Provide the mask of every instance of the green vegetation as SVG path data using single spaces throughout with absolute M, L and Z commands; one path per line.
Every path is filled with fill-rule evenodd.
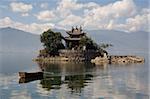
M 99 45 L 92 40 L 93 39 L 86 37 L 88 36 L 85 36 L 82 38 L 81 39 L 79 42 L 79 46 L 81 47 L 86 46 L 87 51 L 88 49 L 97 50 L 102 54 L 107 53 L 107 51 L 103 49 L 105 49 L 114 45 L 110 44 L 105 44 L 103 43 Z
M 98 48 L 97 44 L 90 38 L 89 38 L 86 36 L 84 36 L 84 38 L 83 36 L 79 42 L 79 46 L 81 47 L 86 46 L 87 51 L 89 49 L 97 50 Z
M 40 51 L 40 55 L 44 56 L 43 55 L 45 56 L 46 55 L 54 56 L 58 55 L 58 50 L 60 49 L 64 49 L 65 48 L 62 42 L 62 37 L 60 32 L 53 32 L 50 28 L 49 30 L 44 32 L 44 33 L 41 34 L 43 35 L 40 35 L 41 42 L 43 43 L 44 49 Z
M 114 46 L 111 44 L 106 44 L 102 43 L 101 45 L 100 43 L 100 48 L 105 48 L 103 49 Z
M 50 29 L 46 31 L 41 34 L 40 37 L 41 42 L 43 43 L 44 49 L 40 50 L 39 58 L 40 56 L 45 57 L 57 56 L 59 55 L 59 51 L 60 49 L 64 49 L 65 47 L 63 43 L 62 42 L 62 36 L 60 32 L 54 32 Z M 100 52 L 102 54 L 107 53 L 106 49 L 105 51 L 104 49 L 109 47 L 113 45 L 111 44 L 107 44 L 101 43 L 103 44 L 99 45 L 96 43 L 90 38 L 86 36 L 83 36 L 80 40 L 79 42 L 70 42 L 66 44 L 68 49 L 70 49 L 71 51 L 72 48 L 80 50 L 83 50 L 83 49 L 85 45 L 85 49 L 84 50 L 96 50 Z

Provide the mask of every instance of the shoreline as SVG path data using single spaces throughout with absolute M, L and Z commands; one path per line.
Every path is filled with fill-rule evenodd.
M 105 63 L 110 64 L 131 64 L 140 63 L 144 63 L 145 61 L 146 60 L 142 57 L 133 55 L 111 55 L 106 57 L 102 57 L 98 56 L 100 57 L 95 57 L 95 58 L 88 61 L 86 60 L 82 57 L 75 57 L 71 58 L 59 56 L 51 57 L 38 57 L 33 59 L 33 61 L 38 62 L 46 62 L 44 63 L 53 62 L 76 62 L 74 63 L 78 62 L 76 63 L 85 62 L 89 62 L 97 64 Z
M 111 55 L 107 57 L 96 57 L 96 58 L 91 60 L 92 63 L 99 64 L 103 63 L 114 64 L 129 64 L 144 63 L 145 61 L 146 60 L 142 57 L 133 55 Z

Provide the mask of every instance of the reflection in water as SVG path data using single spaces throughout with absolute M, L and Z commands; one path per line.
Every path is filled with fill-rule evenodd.
M 143 75 L 145 73 L 141 72 L 140 72 L 141 64 L 137 65 L 123 65 L 119 66 L 103 64 L 97 66 L 93 64 L 87 63 L 77 63 L 79 64 L 73 63 L 38 63 L 39 66 L 43 74 L 42 78 L 37 78 L 39 79 L 33 78 L 31 79 L 29 78 L 22 80 L 27 82 L 29 81 L 40 80 L 39 85 L 37 89 L 39 94 L 40 94 L 48 96 L 56 95 L 52 98 L 57 97 L 56 92 L 55 94 L 54 91 L 57 92 L 57 90 L 61 98 L 65 97 L 67 99 L 71 99 L 66 97 L 74 96 L 78 96 L 78 98 L 81 96 L 88 99 L 103 98 L 122 99 L 126 99 L 130 98 L 132 99 L 136 99 L 140 97 L 139 99 L 148 99 L 148 90 L 147 81 L 143 81 L 140 77 L 139 75 Z M 63 95 L 67 95 L 68 96 L 63 96 Z M 143 74 L 139 74 L 139 73 L 141 73 Z
M 59 76 L 55 76 L 50 78 L 45 78 L 41 80 L 40 85 L 41 83 L 42 87 L 49 91 L 51 89 L 60 89 L 60 85 L 62 84 L 61 79 L 61 77 Z
M 47 90 L 54 89 L 58 89 L 62 88 L 60 86 L 63 84 L 67 85 L 67 88 L 69 88 L 73 94 L 73 92 L 77 93 L 81 93 L 81 89 L 84 88 L 89 81 L 92 80 L 93 74 L 90 73 L 94 72 L 90 70 L 93 70 L 95 68 L 94 64 L 86 64 L 85 66 L 85 63 L 76 64 L 74 63 L 65 63 L 61 64 L 57 63 L 52 64 L 52 63 L 39 63 L 38 62 L 39 66 L 44 73 L 44 79 L 42 79 L 40 83 L 44 89 L 45 88 Z M 86 69 L 85 67 L 86 65 Z
M 117 99 L 148 99 L 148 93 L 149 95 L 148 87 L 149 89 L 148 82 L 148 70 L 149 65 L 147 59 L 144 64 L 122 65 L 112 65 L 102 64 L 98 66 L 96 66 L 92 64 L 81 63 L 77 64 L 73 63 L 49 63 L 51 64 L 42 63 L 36 64 L 31 61 L 32 56 L 30 57 L 27 55 L 23 56 L 21 55 L 17 56 L 13 55 L 11 58 L 9 54 L 7 57 L 2 57 L 3 62 L 1 63 L 0 67 L 2 71 L 0 71 L 0 95 L 2 99 L 21 99 L 19 98 L 26 99 L 62 99 Z M 45 73 L 44 74 L 43 78 L 22 79 L 20 82 L 29 82 L 22 84 L 18 84 L 18 75 L 17 73 L 21 71 L 32 72 L 38 71 L 42 71 Z
M 117 66 L 102 64 L 98 66 L 96 66 L 92 64 L 87 64 L 83 63 L 79 64 L 71 63 L 60 63 L 62 64 L 56 63 L 47 64 L 45 63 L 39 63 L 39 66 L 44 73 L 44 79 L 42 79 L 40 84 L 47 90 L 56 89 L 61 89 L 62 85 L 65 85 L 67 89 L 70 93 L 80 93 L 79 95 L 83 94 L 84 93 L 90 93 L 92 97 L 88 96 L 91 98 L 109 98 L 120 99 L 118 98 L 124 99 L 128 98 L 137 99 L 138 97 L 146 99 L 148 98 L 148 92 L 147 94 L 148 89 L 147 82 L 141 81 L 141 78 L 138 77 L 140 76 L 135 73 L 140 72 L 140 70 L 135 68 L 142 68 L 141 64 L 137 65 L 132 65 L 126 66 L 128 65 Z M 89 89 L 87 88 L 90 87 Z

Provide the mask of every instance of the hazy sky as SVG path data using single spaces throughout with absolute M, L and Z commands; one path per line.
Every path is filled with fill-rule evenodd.
M 150 15 L 149 0 L 1 0 L 0 5 L 0 27 L 8 27 L 8 26 L 19 29 L 38 34 L 42 33 L 42 31 L 46 30 L 49 28 L 54 28 L 67 29 L 71 28 L 71 26 L 81 25 L 86 29 L 103 29 L 127 31 L 149 31 L 148 28 L 149 24 L 148 23 L 148 17 L 150 17 Z

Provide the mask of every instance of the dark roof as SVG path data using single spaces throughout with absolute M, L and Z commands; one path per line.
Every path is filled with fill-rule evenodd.
M 65 40 L 76 41 L 78 41 L 82 38 L 76 38 L 64 37 Z
M 81 35 L 85 34 L 85 33 L 78 30 L 79 31 L 75 30 L 73 32 L 71 31 L 66 31 L 66 33 L 68 33 L 70 35 Z

